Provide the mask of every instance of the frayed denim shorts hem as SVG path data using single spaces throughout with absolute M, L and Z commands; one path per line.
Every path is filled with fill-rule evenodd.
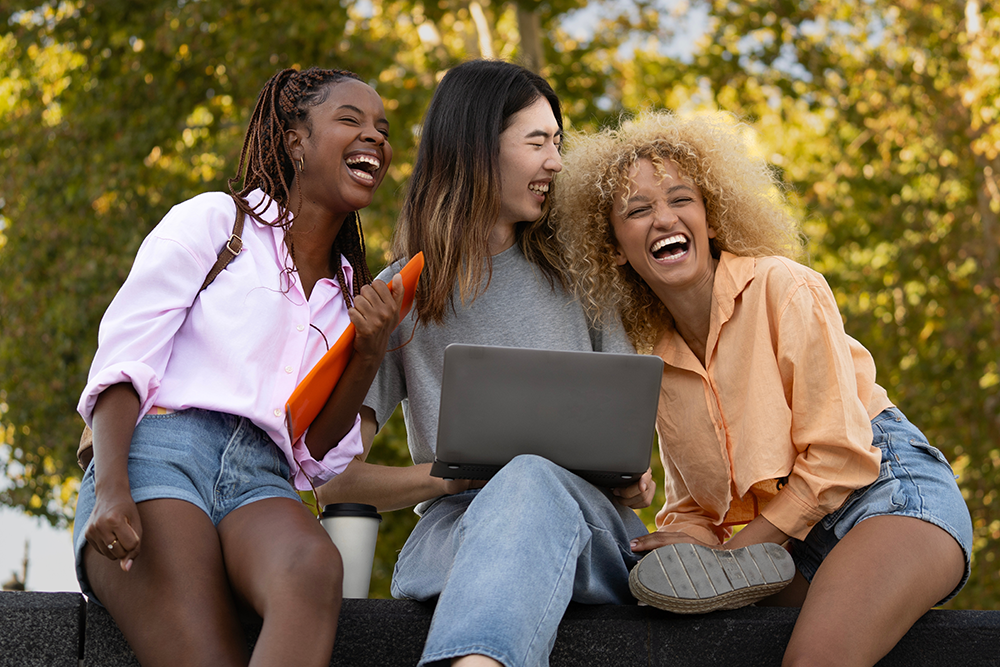
M 290 468 L 282 453 L 267 434 L 245 417 L 192 408 L 167 414 L 148 414 L 136 425 L 129 451 L 128 472 L 132 498 L 135 503 L 158 499 L 175 499 L 185 501 L 201 509 L 216 525 L 231 512 L 256 501 L 271 498 L 287 498 L 302 502 L 290 481 Z M 77 575 L 82 591 L 90 601 L 99 603 L 89 585 L 83 565 L 83 554 L 87 543 L 84 533 L 95 503 L 94 462 L 90 463 L 82 479 L 77 503 L 73 538 Z
M 416 667 L 446 667 L 451 664 L 454 659 L 468 655 L 483 655 L 504 665 L 516 663 L 508 656 L 502 655 L 492 647 L 473 644 L 463 647 L 422 656 Z
M 888 408 L 872 419 L 873 443 L 883 453 L 879 477 L 869 486 L 855 490 L 839 509 L 824 517 L 803 540 L 791 540 L 791 551 L 798 569 L 809 582 L 827 555 L 851 529 L 863 520 L 877 516 L 903 516 L 916 518 L 940 527 L 954 538 L 962 550 L 965 560 L 965 571 L 961 582 L 949 595 L 934 606 L 943 604 L 957 595 L 968 579 L 971 571 L 972 529 L 970 513 L 957 485 L 953 471 L 942 453 L 928 443 L 926 438 L 897 408 Z

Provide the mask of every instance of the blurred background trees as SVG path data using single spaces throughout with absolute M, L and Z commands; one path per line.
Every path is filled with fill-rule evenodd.
M 589 131 L 643 107 L 729 109 L 754 127 L 758 147 L 788 184 L 791 204 L 805 222 L 813 266 L 826 274 L 837 295 L 849 332 L 872 351 L 889 395 L 951 459 L 972 512 L 976 537 L 972 581 L 949 607 L 994 608 L 1000 603 L 1000 519 L 993 509 L 1000 477 L 1000 78 L 1000 13 L 980 1 L 782 0 L 517 1 L 305 0 L 293 3 L 264 0 L 81 0 L 58 2 L 0 0 L 0 460 L 8 480 L 0 501 L 60 524 L 71 521 L 80 471 L 73 456 L 82 424 L 74 409 L 94 352 L 99 318 L 127 273 L 139 242 L 174 203 L 206 190 L 222 190 L 235 170 L 246 122 L 260 87 L 278 68 L 316 65 L 352 69 L 371 82 L 386 100 L 396 158 L 373 206 L 362 214 L 373 271 L 381 268 L 403 187 L 410 172 L 422 114 L 445 69 L 471 57 L 494 57 L 522 62 L 545 75 L 560 95 L 570 130 Z M 395 555 L 417 517 L 407 510 L 385 514 L 372 592 L 385 597 Z M 405 432 L 397 416 L 380 434 L 371 460 L 406 465 Z

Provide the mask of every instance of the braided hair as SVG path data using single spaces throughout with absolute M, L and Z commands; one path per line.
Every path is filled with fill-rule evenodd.
M 306 70 L 284 69 L 270 78 L 261 91 L 247 128 L 236 176 L 228 180 L 229 189 L 238 209 L 262 223 L 283 228 L 285 241 L 294 262 L 294 250 L 289 233 L 291 222 L 290 204 L 291 194 L 289 186 L 295 175 L 295 166 L 285 144 L 285 131 L 300 125 L 311 131 L 310 109 L 326 101 L 331 85 L 347 79 L 362 80 L 357 74 L 348 71 L 313 67 Z M 358 213 L 353 211 L 344 222 L 331 248 L 331 262 L 346 303 L 350 306 L 363 285 L 371 283 L 373 278 L 366 262 L 365 244 Z M 279 205 L 279 218 L 273 222 L 266 222 L 247 203 L 245 195 L 258 188 Z M 354 270 L 352 284 L 348 290 L 339 255 L 346 257 Z M 236 190 L 241 179 L 244 186 Z

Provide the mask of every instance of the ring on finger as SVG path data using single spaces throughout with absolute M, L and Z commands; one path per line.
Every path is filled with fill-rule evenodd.
M 114 539 L 112 543 L 108 544 L 108 548 L 109 550 L 113 550 L 118 541 L 117 539 Z

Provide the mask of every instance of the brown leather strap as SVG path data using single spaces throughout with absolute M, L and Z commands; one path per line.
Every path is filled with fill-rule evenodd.
M 212 268 L 206 277 L 204 282 L 199 291 L 204 290 L 239 253 L 242 248 L 242 241 L 241 237 L 243 229 L 245 217 L 245 213 L 242 209 L 238 207 L 236 220 L 234 224 L 232 235 L 219 253 L 216 261 Z

